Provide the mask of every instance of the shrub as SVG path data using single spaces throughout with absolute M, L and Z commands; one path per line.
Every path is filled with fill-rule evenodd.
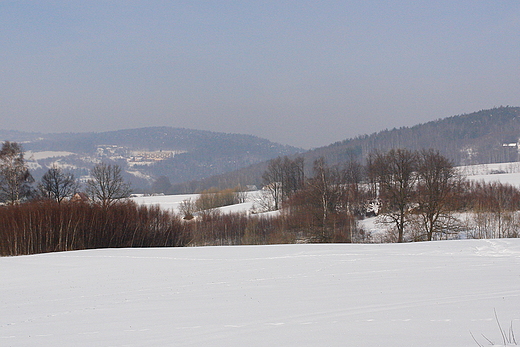
M 146 247 L 169 246 L 184 246 L 188 244 L 191 237 L 187 226 L 176 216 L 157 207 L 140 206 L 130 201 L 116 204 L 107 209 L 95 204 L 68 202 L 59 204 L 53 201 L 41 201 L 0 207 L 0 255 L 5 256 L 85 249 L 113 247 Z
M 228 189 L 222 190 L 212 189 L 206 190 L 200 193 L 199 197 L 195 200 L 194 204 L 197 211 L 205 211 L 213 209 L 219 207 L 231 205 L 243 202 L 243 198 L 241 196 L 240 191 L 237 187 L 236 189 Z
M 296 239 L 291 232 L 284 230 L 284 223 L 282 217 L 253 216 L 249 216 L 244 213 L 233 213 L 227 214 L 209 213 L 201 215 L 202 218 L 190 222 L 191 228 L 192 240 L 191 245 L 199 246 L 218 245 L 268 244 L 279 243 L 291 243 Z

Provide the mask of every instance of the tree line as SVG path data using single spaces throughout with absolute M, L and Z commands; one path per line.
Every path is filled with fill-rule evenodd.
M 34 186 L 35 181 L 24 158 L 24 151 L 19 143 L 6 141 L 0 150 L 0 202 L 11 205 L 31 200 L 51 200 L 61 203 L 66 199 L 70 199 L 76 194 L 81 192 L 81 186 L 73 174 L 64 171 L 55 165 L 46 172 L 38 183 Z M 95 165 L 90 172 L 90 179 L 86 181 L 83 193 L 87 194 L 92 200 L 99 203 L 103 208 L 107 208 L 118 200 L 128 197 L 131 191 L 130 186 L 123 180 L 121 167 L 116 164 L 102 162 Z

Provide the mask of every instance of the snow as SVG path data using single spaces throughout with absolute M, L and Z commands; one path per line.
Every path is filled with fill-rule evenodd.
M 223 213 L 237 213 L 250 211 L 253 207 L 254 206 L 254 202 L 250 201 L 246 202 L 237 204 L 220 207 L 219 210 Z
M 65 157 L 70 155 L 74 155 L 75 154 L 71 152 L 61 151 L 45 151 L 37 152 L 27 151 L 24 156 L 30 160 L 39 160 L 58 157 Z
M 184 200 L 191 199 L 192 202 L 200 195 L 196 194 L 185 194 L 183 195 L 159 195 L 145 196 L 133 197 L 132 200 L 141 205 L 152 206 L 160 206 L 162 209 L 169 210 L 175 213 L 179 213 L 178 209 L 180 205 Z
M 147 180 L 152 181 L 152 177 L 149 175 L 143 173 L 139 171 L 133 171 L 127 170 L 126 172 L 138 178 L 141 178 Z
M 462 167 L 459 168 L 460 172 L 470 180 L 475 181 L 483 181 L 488 183 L 495 182 L 499 182 L 505 184 L 509 184 L 520 188 L 520 162 L 513 162 L 511 163 L 481 164 Z
M 176 213 L 179 213 L 179 205 L 185 200 L 190 199 L 193 203 L 199 196 L 199 194 L 185 194 L 183 195 L 157 195 L 133 197 L 132 200 L 139 204 L 150 206 L 158 206 L 162 209 L 169 210 Z M 225 206 L 218 208 L 222 213 L 247 213 L 254 209 L 255 201 L 260 193 L 259 191 L 245 192 L 245 202 L 237 204 Z
M 506 163 L 501 163 L 483 164 L 471 165 L 459 167 L 459 169 L 463 174 L 470 175 L 491 175 L 498 172 L 509 173 L 520 173 L 520 162 L 508 162 Z
M 478 175 L 474 175 L 468 176 L 468 179 L 476 181 L 483 181 L 488 183 L 495 182 L 499 182 L 505 184 L 509 184 L 520 188 L 520 173 L 505 173 L 503 174 L 498 174 Z
M 477 346 L 470 333 L 487 346 L 481 334 L 498 343 L 503 342 L 494 315 L 495 309 L 502 325 L 520 330 L 520 240 L 471 240 L 400 244 L 340 244 L 128 249 L 104 249 L 0 258 L 0 345 L 5 346 L 381 346 L 385 347 L 420 346 Z

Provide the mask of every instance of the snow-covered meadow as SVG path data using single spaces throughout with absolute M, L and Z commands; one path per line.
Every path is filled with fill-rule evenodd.
M 152 206 L 157 205 L 164 209 L 175 213 L 179 213 L 179 207 L 183 201 L 190 200 L 193 202 L 198 198 L 199 194 L 185 194 L 183 195 L 161 195 L 141 196 L 133 197 L 132 200 L 141 205 Z M 245 202 L 233 205 L 216 208 L 222 213 L 249 213 L 257 208 L 258 202 L 263 191 L 251 191 L 245 193 Z
M 470 180 L 476 181 L 493 182 L 499 182 L 512 185 L 520 188 L 520 162 L 514 162 L 512 163 L 506 163 L 484 164 L 467 166 L 459 168 L 460 172 Z
M 134 197 L 131 199 L 140 205 L 151 206 L 159 205 L 163 209 L 168 210 L 175 213 L 179 213 L 179 207 L 181 203 L 185 200 L 191 199 L 193 202 L 199 195 L 197 194 L 186 194 L 182 195 L 162 195 L 140 196 Z
M 520 240 L 471 240 L 400 244 L 340 244 L 139 249 L 105 249 L 0 258 L 0 310 L 0 345 L 5 346 L 393 346 L 477 346 L 470 333 L 484 344 L 483 334 L 498 344 L 502 341 L 494 314 L 496 310 L 502 325 L 508 327 L 510 323 L 520 332 Z
M 482 334 L 498 345 L 504 344 L 494 313 L 505 331 L 511 326 L 520 335 L 520 239 L 464 240 L 398 244 L 339 244 L 125 249 L 103 249 L 0 258 L 0 346 L 385 346 L 460 346 L 490 345 Z M 136 197 L 138 203 L 159 206 L 175 211 L 182 201 L 195 195 Z M 496 174 L 497 170 L 474 169 L 469 179 L 500 180 L 509 177 L 508 183 L 520 185 L 520 172 Z M 251 207 L 251 200 L 243 204 L 227 207 L 222 211 L 248 211 Z

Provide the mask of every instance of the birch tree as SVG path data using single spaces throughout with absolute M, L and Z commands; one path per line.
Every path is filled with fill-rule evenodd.
M 14 204 L 26 199 L 30 196 L 32 190 L 31 185 L 34 181 L 34 180 L 26 164 L 24 157 L 24 151 L 19 143 L 6 141 L 4 142 L 0 151 L 0 200 L 9 204 Z

